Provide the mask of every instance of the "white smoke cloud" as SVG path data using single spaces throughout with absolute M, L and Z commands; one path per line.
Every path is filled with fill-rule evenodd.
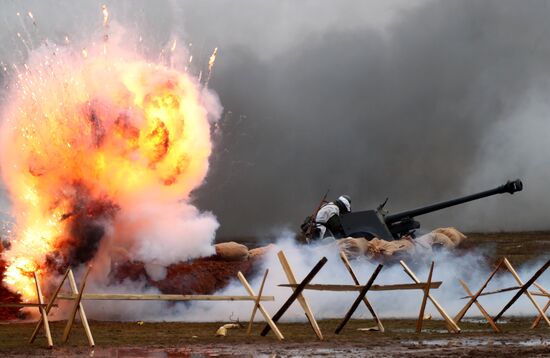
M 313 246 L 297 246 L 291 237 L 280 239 L 274 247 L 264 258 L 256 276 L 249 282 L 257 294 L 265 268 L 270 269 L 263 295 L 275 295 L 275 301 L 262 303 L 272 316 L 291 294 L 290 288 L 277 286 L 288 282 L 277 257 L 277 251 L 283 250 L 299 283 L 324 255 L 328 261 L 311 283 L 354 284 L 340 258 L 336 244 Z M 431 289 L 431 294 L 452 318 L 468 301 L 459 298 L 467 295 L 457 280 L 463 279 L 475 293 L 485 281 L 492 269 L 480 252 L 461 256 L 451 251 L 438 251 L 432 255 L 428 253 L 406 262 L 421 281 L 426 282 L 431 260 L 435 262 L 433 281 L 443 281 L 440 289 Z M 241 322 L 249 320 L 253 302 L 201 302 L 193 301 L 174 305 L 165 303 L 131 302 L 103 303 L 99 309 L 96 305 L 88 305 L 93 318 L 111 318 L 111 314 L 120 309 L 128 315 L 115 316 L 125 320 L 182 321 L 226 321 L 238 318 Z M 421 290 L 405 291 L 372 291 L 366 295 L 382 321 L 389 318 L 417 318 L 423 294 Z M 304 294 L 318 319 L 343 317 L 357 296 L 358 292 L 328 292 L 305 290 Z M 414 283 L 398 263 L 384 265 L 374 284 Z M 517 291 L 512 291 L 479 298 L 480 302 L 491 315 L 496 315 Z M 537 311 L 527 297 L 523 296 L 505 313 L 504 317 L 537 315 Z M 350 262 L 361 284 L 366 284 L 377 265 L 363 258 Z M 502 267 L 484 292 L 518 285 L 511 274 Z M 302 322 L 307 319 L 296 301 L 282 318 L 282 322 L 297 321 Z M 515 268 L 525 283 L 544 262 L 540 260 L 531 264 Z M 216 295 L 248 295 L 240 282 L 236 279 Z M 353 318 L 370 319 L 371 315 L 362 303 L 355 313 Z M 437 320 L 443 319 L 429 300 L 425 311 Z M 128 292 L 140 288 L 135 282 L 127 282 L 125 288 L 117 287 L 118 292 Z M 548 289 L 550 285 L 550 271 L 536 281 Z M 465 317 L 477 317 L 482 316 L 473 305 Z M 545 299 L 537 297 L 538 305 L 544 305 Z M 264 320 L 258 311 L 256 321 Z M 149 288 L 147 292 L 157 292 Z
M 473 206 L 471 210 L 463 212 L 464 230 L 481 230 L 485 227 L 489 226 L 499 230 L 544 230 L 548 228 L 548 223 L 540 218 L 540 214 L 548 206 L 548 196 L 544 189 L 550 181 L 550 157 L 545 154 L 550 152 L 550 142 L 548 138 L 550 131 L 550 122 L 548 118 L 550 107 L 547 99 L 550 93 L 550 86 L 545 82 L 534 86 L 516 107 L 511 109 L 487 131 L 482 141 L 483 147 L 465 184 L 466 191 L 471 191 L 475 188 L 494 186 L 495 178 L 521 178 L 524 183 L 524 190 L 510 198 L 506 195 L 489 199 L 485 207 Z M 513 205 L 503 205 L 504 201 L 513 200 Z

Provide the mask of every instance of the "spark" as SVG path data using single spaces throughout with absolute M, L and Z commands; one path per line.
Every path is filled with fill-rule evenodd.
M 218 48 L 216 47 L 213 52 L 209 59 L 208 65 L 208 69 L 210 75 L 211 74 L 213 67 L 215 63 L 218 50 Z
M 108 27 L 109 13 L 106 5 L 104 3 L 101 7 L 103 16 L 103 27 Z

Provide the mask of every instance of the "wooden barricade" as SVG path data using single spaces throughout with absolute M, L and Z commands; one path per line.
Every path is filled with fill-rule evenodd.
M 379 331 L 384 332 L 384 327 L 373 306 L 366 297 L 367 292 L 372 291 L 423 290 L 424 296 L 421 305 L 419 320 L 417 322 L 417 332 L 421 331 L 425 307 L 428 299 L 432 302 L 446 321 L 449 331 L 457 333 L 460 332 L 460 328 L 433 297 L 430 293 L 430 289 L 438 289 L 443 282 L 432 281 L 433 262 L 428 278 L 427 282 L 421 282 L 407 265 L 401 260 L 401 264 L 404 268 L 406 273 L 413 279 L 414 283 L 406 284 L 396 284 L 378 285 L 374 283 L 383 266 L 379 264 L 365 285 L 361 285 L 349 261 L 344 253 L 340 253 L 341 259 L 352 278 L 355 284 L 313 284 L 309 283 L 318 272 L 317 268 L 325 262 L 326 258 L 323 258 L 300 284 L 296 283 L 296 279 L 289 279 L 289 283 L 285 284 L 278 284 L 282 287 L 289 287 L 293 289 L 295 294 L 299 289 L 300 294 L 305 290 L 343 292 L 358 291 L 359 293 L 357 297 L 343 319 L 335 330 L 336 335 L 340 333 L 348 322 L 359 305 L 363 302 L 373 317 L 378 327 Z M 279 257 L 284 264 L 285 271 L 290 270 L 290 267 L 284 256 L 284 253 L 279 252 Z M 273 318 L 279 319 L 281 315 L 277 314 Z M 286 308 L 286 303 L 281 309 Z M 289 299 L 290 303 L 288 306 L 293 302 Z M 309 314 L 313 317 L 313 312 Z M 320 340 L 322 336 L 318 334 Z M 310 312 L 312 310 L 307 306 Z
M 550 295 L 542 286 L 535 282 L 547 269 L 550 265 L 550 259 L 538 270 L 531 277 L 525 284 L 507 258 L 502 258 L 490 274 L 479 290 L 474 295 L 464 281 L 458 280 L 468 295 L 462 299 L 468 298 L 469 300 L 463 308 L 458 313 L 454 319 L 458 322 L 461 320 L 473 304 L 475 304 L 495 332 L 502 332 L 496 323 L 509 308 L 523 295 L 527 296 L 539 314 L 530 328 L 536 328 L 543 318 L 550 327 L 550 321 L 545 312 L 550 306 Z M 504 307 L 495 317 L 491 317 L 481 305 L 477 299 L 481 296 L 491 295 L 515 290 L 518 291 L 507 303 Z M 512 274 L 519 286 L 508 287 L 488 292 L 483 292 L 495 275 L 502 267 Z M 543 310 L 538 304 L 534 298 L 535 295 L 539 295 L 549 297 L 549 301 Z M 530 292 L 529 289 L 533 284 L 539 289 L 540 293 Z
M 174 301 L 250 301 L 254 303 L 253 312 L 251 316 L 251 323 L 254 318 L 256 310 L 260 311 L 264 318 L 279 340 L 285 339 L 261 303 L 265 301 L 274 301 L 274 297 L 262 295 L 268 271 L 265 274 L 258 295 L 255 294 L 252 288 L 242 273 L 238 271 L 238 277 L 249 295 L 190 295 L 168 294 L 122 294 L 100 293 L 84 293 L 87 278 L 92 268 L 88 267 L 83 277 L 80 287 L 77 286 L 72 270 L 68 268 L 53 294 L 48 304 L 46 304 L 42 293 L 38 276 L 34 274 L 38 299 L 38 303 L 17 303 L 3 304 L 3 306 L 32 307 L 37 307 L 41 315 L 30 338 L 29 343 L 34 342 L 42 326 L 47 339 L 48 347 L 54 347 L 49 324 L 48 315 L 53 307 L 57 306 L 56 301 L 61 300 L 73 301 L 62 338 L 63 342 L 67 343 L 78 312 L 90 346 L 94 348 L 95 344 L 83 305 L 83 300 L 126 300 L 133 301 L 137 300 Z M 69 280 L 70 292 L 60 292 L 66 280 Z

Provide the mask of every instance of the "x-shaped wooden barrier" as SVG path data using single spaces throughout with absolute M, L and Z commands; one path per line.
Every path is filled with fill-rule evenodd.
M 294 274 L 283 251 L 279 251 L 278 256 L 280 262 L 287 277 L 289 283 L 293 285 L 297 285 L 296 287 L 292 287 L 293 292 L 272 318 L 273 322 L 277 322 L 284 314 L 296 299 L 298 301 L 305 313 L 310 323 L 312 328 L 319 339 L 323 341 L 323 335 L 316 321 L 312 311 L 308 303 L 302 293 L 306 285 L 310 282 L 326 263 L 327 261 L 326 257 L 324 257 L 320 260 L 303 280 L 298 285 Z M 262 336 L 267 335 L 271 328 L 269 324 L 264 327 L 261 333 Z
M 250 335 L 253 321 L 257 310 L 261 310 L 260 311 L 268 325 L 272 329 L 279 340 L 283 340 L 284 337 L 266 310 L 261 303 L 261 299 L 265 282 L 269 271 L 268 268 L 265 272 L 257 297 L 255 293 L 251 286 L 246 279 L 243 274 L 239 271 L 237 275 L 239 279 L 251 297 L 255 297 L 254 305 L 247 331 L 247 334 Z
M 365 297 L 368 291 L 372 286 L 376 278 L 380 272 L 384 265 L 379 264 L 369 279 L 366 285 L 362 287 L 360 292 L 358 296 L 346 314 L 344 318 L 338 326 L 335 331 L 336 334 L 339 334 L 343 329 L 347 323 L 351 318 L 353 314 L 358 307 Z
M 523 283 L 516 271 L 507 258 L 502 258 L 498 263 L 480 289 L 474 295 L 469 289 L 465 282 L 459 279 L 459 281 L 468 295 L 462 298 L 469 298 L 468 302 L 459 312 L 454 319 L 457 323 L 462 319 L 471 306 L 475 304 L 496 333 L 501 331 L 496 322 L 523 294 L 527 296 L 537 310 L 539 314 L 530 328 L 536 328 L 543 318 L 550 327 L 550 321 L 545 313 L 550 306 L 550 299 L 543 310 L 532 296 L 537 294 L 527 291 L 531 285 L 535 285 L 541 292 L 540 295 L 549 297 L 548 292 L 540 285 L 535 282 L 546 270 L 550 265 L 550 259 L 525 283 Z M 481 296 L 490 295 L 509 291 L 518 290 L 518 291 L 499 313 L 493 319 L 477 300 Z M 519 286 L 509 287 L 489 292 L 483 292 L 496 273 L 503 265 L 513 276 Z
M 385 329 L 382 323 L 374 309 L 371 304 L 368 300 L 366 296 L 363 297 L 363 301 L 376 323 L 378 327 L 379 331 L 383 333 Z M 343 251 L 340 251 L 340 257 L 351 276 L 353 281 L 356 285 L 360 285 L 359 281 L 346 255 Z
M 470 299 L 466 304 L 457 314 L 454 319 L 456 323 L 459 323 L 464 316 L 472 305 L 475 304 L 485 318 L 496 333 L 502 332 L 496 324 L 491 317 L 478 301 L 479 297 L 497 272 L 503 264 L 503 260 L 499 260 L 498 264 L 478 291 L 473 295 L 469 288 L 463 280 L 459 280 L 459 281 L 466 292 Z
M 528 290 L 531 285 L 536 281 L 536 279 L 542 275 L 550 265 L 550 260 L 547 261 L 528 281 L 524 284 L 515 270 L 508 260 L 504 257 L 503 262 L 508 270 L 512 275 L 520 286 L 519 290 L 505 306 L 493 319 L 496 322 L 516 301 L 522 294 L 526 295 L 538 311 L 541 318 L 545 320 L 550 327 L 550 320 L 545 313 L 541 308 Z
M 431 287 L 431 283 L 426 283 L 426 287 L 424 289 L 424 299 L 430 300 L 435 307 L 446 322 L 447 328 L 450 332 L 459 333 L 460 329 L 456 322 L 447 314 L 443 308 L 433 297 L 429 292 L 429 288 Z M 421 282 L 411 269 L 406 265 L 404 261 L 400 261 L 401 266 L 403 267 L 405 271 L 409 276 L 416 284 Z M 419 327 L 417 324 L 417 331 Z M 423 305 L 425 306 L 425 302 Z
M 49 347 L 53 346 L 48 319 L 48 315 L 55 302 L 64 283 L 68 279 L 71 291 L 76 297 L 65 328 L 63 336 L 63 342 L 67 342 L 71 330 L 74 322 L 77 311 L 79 314 L 90 345 L 93 348 L 95 345 L 85 312 L 81 302 L 83 292 L 90 269 L 89 266 L 83 278 L 79 292 L 73 273 L 71 269 L 67 269 L 60 283 L 51 298 L 49 303 L 45 306 L 36 272 L 34 275 L 39 302 L 44 305 L 40 306 L 41 316 L 29 340 L 29 343 L 34 342 L 39 331 L 43 326 L 47 338 Z

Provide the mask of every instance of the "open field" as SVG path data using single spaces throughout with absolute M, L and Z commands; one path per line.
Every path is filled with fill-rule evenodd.
M 286 338 L 284 342 L 278 342 L 272 334 L 265 337 L 258 336 L 263 324 L 256 323 L 251 337 L 246 336 L 246 329 L 231 329 L 226 337 L 215 337 L 216 330 L 223 323 L 149 323 L 91 322 L 97 348 L 88 348 L 83 329 L 80 325 L 76 326 L 68 343 L 49 350 L 45 348 L 45 340 L 42 336 L 32 345 L 28 345 L 27 340 L 35 325 L 29 323 L 9 324 L 0 324 L 0 354 L 7 356 L 68 356 L 89 355 L 95 357 L 196 357 L 222 356 L 226 357 L 279 356 L 331 356 L 338 355 L 361 356 L 447 356 L 459 354 L 466 356 L 489 356 L 496 355 L 504 357 L 521 356 L 547 356 L 550 351 L 550 329 L 542 326 L 536 330 L 528 330 L 532 319 L 522 318 L 501 320 L 504 333 L 494 334 L 487 325 L 474 319 L 467 320 L 461 324 L 463 332 L 459 334 L 448 334 L 442 321 L 425 321 L 426 333 L 414 334 L 415 320 L 384 320 L 386 333 L 357 331 L 357 329 L 374 326 L 372 321 L 352 320 L 340 335 L 333 334 L 339 320 L 324 320 L 319 323 L 325 337 L 324 341 L 318 341 L 306 323 L 286 323 L 279 325 Z M 55 342 L 60 342 L 64 322 L 55 322 L 52 326 Z
M 481 250 L 488 258 L 495 259 L 505 256 L 515 265 L 519 265 L 544 257 L 550 256 L 550 232 L 546 231 L 542 232 L 515 232 L 493 233 L 467 233 L 468 239 L 462 244 L 460 249 L 465 251 L 474 250 Z

